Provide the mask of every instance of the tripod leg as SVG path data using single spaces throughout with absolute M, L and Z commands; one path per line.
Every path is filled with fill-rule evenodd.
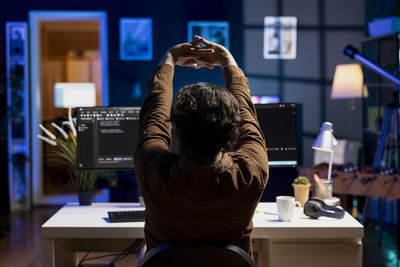
M 383 123 L 380 135 L 378 142 L 373 163 L 373 166 L 377 168 L 380 167 L 383 151 L 391 120 L 392 114 L 393 109 L 390 107 L 388 107 L 385 113 L 384 123 Z
M 395 166 L 393 167 L 398 168 L 399 168 L 399 156 L 400 158 L 399 151 L 399 146 L 400 124 L 400 108 L 396 108 L 395 121 Z
M 395 167 L 396 169 L 399 168 L 399 147 L 400 121 L 400 109 L 398 108 L 397 107 L 396 120 L 396 124 L 397 122 L 395 133 L 396 131 L 396 139 L 395 137 L 396 142 L 396 146 L 395 153 L 396 151 L 395 163 Z M 398 198 L 396 201 L 397 206 L 396 204 L 395 206 L 397 210 L 397 219 L 396 217 L 397 223 L 397 227 L 396 231 L 397 237 L 397 258 L 398 262 L 396 263 L 399 263 L 400 251 L 400 215 L 399 213 L 400 201 Z
M 370 196 L 366 196 L 363 209 L 362 214 L 362 216 L 360 222 L 363 226 L 366 221 L 366 218 L 368 210 L 369 203 L 370 199 Z
M 378 245 L 380 248 L 382 244 L 383 234 L 384 218 L 385 212 L 385 198 L 380 198 L 382 197 L 378 198 L 378 205 L 379 223 L 378 241 Z

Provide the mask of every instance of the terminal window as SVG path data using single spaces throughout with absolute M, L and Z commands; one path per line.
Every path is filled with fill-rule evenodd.
M 77 165 L 79 169 L 133 169 L 134 165 L 134 156 L 136 145 L 137 134 L 139 127 L 139 121 L 140 107 L 77 107 Z

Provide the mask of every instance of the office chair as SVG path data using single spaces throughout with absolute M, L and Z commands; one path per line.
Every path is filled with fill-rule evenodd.
M 148 252 L 138 263 L 137 267 L 151 267 L 168 266 L 179 267 L 183 266 L 188 267 L 228 267 L 256 267 L 256 265 L 245 251 L 237 246 L 228 243 L 223 241 L 215 240 L 180 240 L 163 243 L 157 246 Z

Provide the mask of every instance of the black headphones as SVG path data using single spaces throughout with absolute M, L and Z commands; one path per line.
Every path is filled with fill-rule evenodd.
M 344 209 L 339 206 L 335 206 L 327 205 L 323 200 L 316 198 L 311 198 L 305 203 L 304 207 L 304 211 L 305 215 L 306 215 L 313 219 L 317 219 L 321 216 L 336 218 L 340 219 L 344 217 L 345 211 Z

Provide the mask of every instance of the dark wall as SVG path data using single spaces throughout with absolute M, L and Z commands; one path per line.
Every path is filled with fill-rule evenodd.
M 230 22 L 231 50 L 240 65 L 242 54 L 242 15 L 241 0 L 206 1 L 196 2 L 181 0 L 159 1 L 95 1 L 91 0 L 85 1 L 47 1 L 43 0 L 29 1 L 24 0 L 15 5 L 9 4 L 0 10 L 0 51 L 1 73 L 5 72 L 5 40 L 5 21 L 28 21 L 28 11 L 33 10 L 101 10 L 107 12 L 108 20 L 109 97 L 110 105 L 132 105 L 141 104 L 142 99 L 138 100 L 132 99 L 130 95 L 134 86 L 138 81 L 143 90 L 152 71 L 158 63 L 165 51 L 175 44 L 187 41 L 187 21 L 192 20 L 225 20 Z M 119 56 L 119 21 L 120 17 L 151 17 L 153 21 L 153 61 L 120 61 Z M 223 85 L 220 70 L 213 71 L 203 70 L 198 71 L 190 69 L 177 68 L 174 83 L 177 89 L 184 85 L 198 81 L 206 81 Z
M 140 105 L 143 99 L 146 85 L 151 73 L 158 63 L 165 51 L 175 44 L 187 41 L 187 21 L 192 20 L 203 20 L 230 21 L 230 47 L 232 54 L 236 57 L 238 64 L 242 66 L 243 43 L 242 0 L 223 0 L 219 1 L 207 0 L 200 1 L 174 0 L 120 1 L 89 0 L 81 1 L 74 0 L 66 1 L 57 1 L 37 0 L 33 1 L 23 0 L 21 1 L 8 1 L 2 4 L 0 10 L 0 78 L 4 79 L 6 70 L 5 59 L 5 22 L 10 21 L 29 21 L 28 14 L 30 10 L 37 10 L 106 11 L 108 22 L 108 58 L 109 80 L 109 99 L 110 105 Z M 151 17 L 153 21 L 153 61 L 120 61 L 119 56 L 119 21 L 120 17 Z M 212 70 L 197 70 L 178 67 L 175 72 L 174 86 L 176 90 L 185 85 L 199 81 L 203 81 L 223 85 L 220 69 Z M 0 166 L 1 173 L 0 186 L 0 212 L 8 210 L 7 147 L 6 141 L 3 136 L 0 140 L 1 161 Z M 140 84 L 143 93 L 141 99 L 132 99 L 131 94 L 133 88 L 136 83 Z M 1 120 L 5 120 L 6 99 L 4 93 L 0 98 L 0 108 Z

